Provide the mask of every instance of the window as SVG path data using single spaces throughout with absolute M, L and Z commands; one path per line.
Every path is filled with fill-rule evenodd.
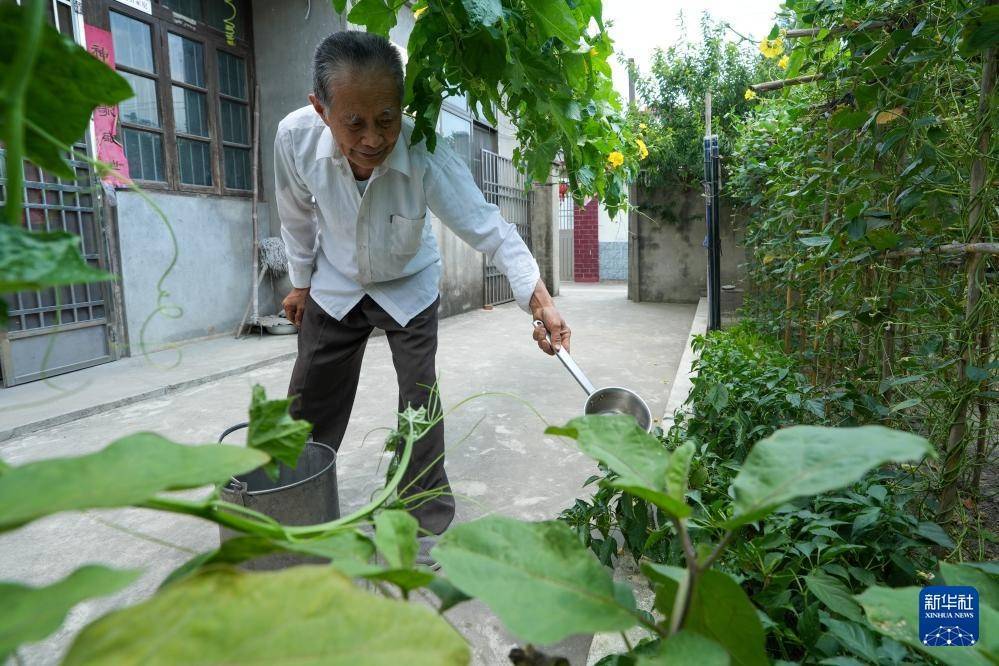
M 470 120 L 442 107 L 439 123 L 439 133 L 462 158 L 467 165 L 471 166 L 471 138 L 472 124 Z
M 72 9 L 70 0 L 43 0 L 45 4 L 46 17 L 49 24 L 71 39 L 74 39 L 73 18 Z
M 189 185 L 212 186 L 211 144 L 209 130 L 207 95 L 203 44 L 169 32 L 169 57 L 172 81 L 172 98 L 177 141 L 176 147 L 180 183 Z
M 134 179 L 158 182 L 166 182 L 166 176 L 163 154 L 163 132 L 157 94 L 158 79 L 155 66 L 152 31 L 151 25 L 116 12 L 111 12 L 110 17 L 116 68 L 129 83 L 135 93 L 134 97 L 120 104 L 119 109 L 125 149 L 131 175 Z
M 481 189 L 483 185 L 483 150 L 497 151 L 498 133 L 481 114 L 472 114 L 466 95 L 447 96 L 443 101 L 438 121 L 437 131 L 442 140 L 446 141 L 459 155 L 469 168 L 476 183 Z
M 116 64 L 119 73 L 128 80 L 136 96 L 120 105 L 121 133 L 131 175 L 145 187 L 222 194 L 245 194 L 252 189 L 251 150 L 252 60 L 249 41 L 249 4 L 244 0 L 153 0 L 151 15 L 112 0 L 85 3 L 87 21 L 112 32 Z
M 496 152 L 497 132 L 480 114 L 472 114 L 466 95 L 451 95 L 444 99 L 440 113 L 437 130 L 439 135 L 455 150 L 470 168 L 477 183 L 481 185 L 481 150 L 486 149 Z
M 246 70 L 245 60 L 219 50 L 218 54 L 220 122 L 223 146 L 223 158 L 226 188 L 249 189 L 251 185 L 250 163 L 251 147 L 249 111 Z

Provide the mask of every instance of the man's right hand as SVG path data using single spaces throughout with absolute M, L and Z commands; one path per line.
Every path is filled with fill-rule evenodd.
M 293 288 L 291 292 L 283 299 L 282 303 L 286 316 L 295 326 L 300 327 L 304 312 L 306 301 L 309 296 L 310 288 Z

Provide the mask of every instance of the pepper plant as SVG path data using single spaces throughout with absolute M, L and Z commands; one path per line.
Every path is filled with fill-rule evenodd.
M 937 583 L 948 560 L 961 559 L 956 543 L 932 518 L 932 505 L 926 505 L 933 460 L 921 465 L 900 465 L 872 472 L 844 488 L 787 504 L 743 532 L 719 557 L 715 566 L 736 578 L 757 609 L 766 634 L 766 652 L 773 659 L 803 663 L 855 658 L 878 663 L 920 659 L 912 650 L 888 637 L 877 638 L 857 606 L 840 601 L 875 585 L 899 587 Z M 692 511 L 687 524 L 695 550 L 713 546 L 725 533 L 724 523 L 732 500 L 728 491 L 753 445 L 794 422 L 848 425 L 856 396 L 841 390 L 813 386 L 807 381 L 793 357 L 782 352 L 778 341 L 764 334 L 748 319 L 732 327 L 694 339 L 699 353 L 691 394 L 666 433 L 654 433 L 665 449 L 672 450 L 692 442 L 697 452 L 691 464 L 688 495 Z M 655 505 L 613 487 L 614 471 L 605 470 L 600 488 L 588 499 L 579 499 L 561 517 L 602 562 L 637 561 L 670 566 L 684 565 L 684 551 L 670 518 Z

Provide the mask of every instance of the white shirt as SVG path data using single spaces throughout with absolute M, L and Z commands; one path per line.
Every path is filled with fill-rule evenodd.
M 430 154 L 423 143 L 409 147 L 412 125 L 407 118 L 395 147 L 383 163 L 375 169 L 361 192 L 347 161 L 323 121 L 310 105 L 289 114 L 280 122 L 275 140 L 276 202 L 289 263 L 290 280 L 295 288 L 311 287 L 310 296 L 331 316 L 340 321 L 367 293 L 395 320 L 403 326 L 434 302 L 440 293 L 441 261 L 434 232 L 426 217 L 428 209 L 464 241 L 483 253 L 509 278 L 517 304 L 530 313 L 529 301 L 540 276 L 538 265 L 513 225 L 503 219 L 497 206 L 486 202 L 467 166 L 442 138 L 438 140 L 435 152 Z

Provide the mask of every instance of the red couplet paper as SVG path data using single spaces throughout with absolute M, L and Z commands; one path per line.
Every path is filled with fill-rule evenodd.
M 97 159 L 110 165 L 115 172 L 107 175 L 102 180 L 114 186 L 125 186 L 130 183 L 129 166 L 119 134 L 119 106 L 96 106 L 94 113 L 94 123 Z M 112 33 L 85 23 L 85 37 L 88 51 L 95 57 L 114 69 L 115 65 Z

